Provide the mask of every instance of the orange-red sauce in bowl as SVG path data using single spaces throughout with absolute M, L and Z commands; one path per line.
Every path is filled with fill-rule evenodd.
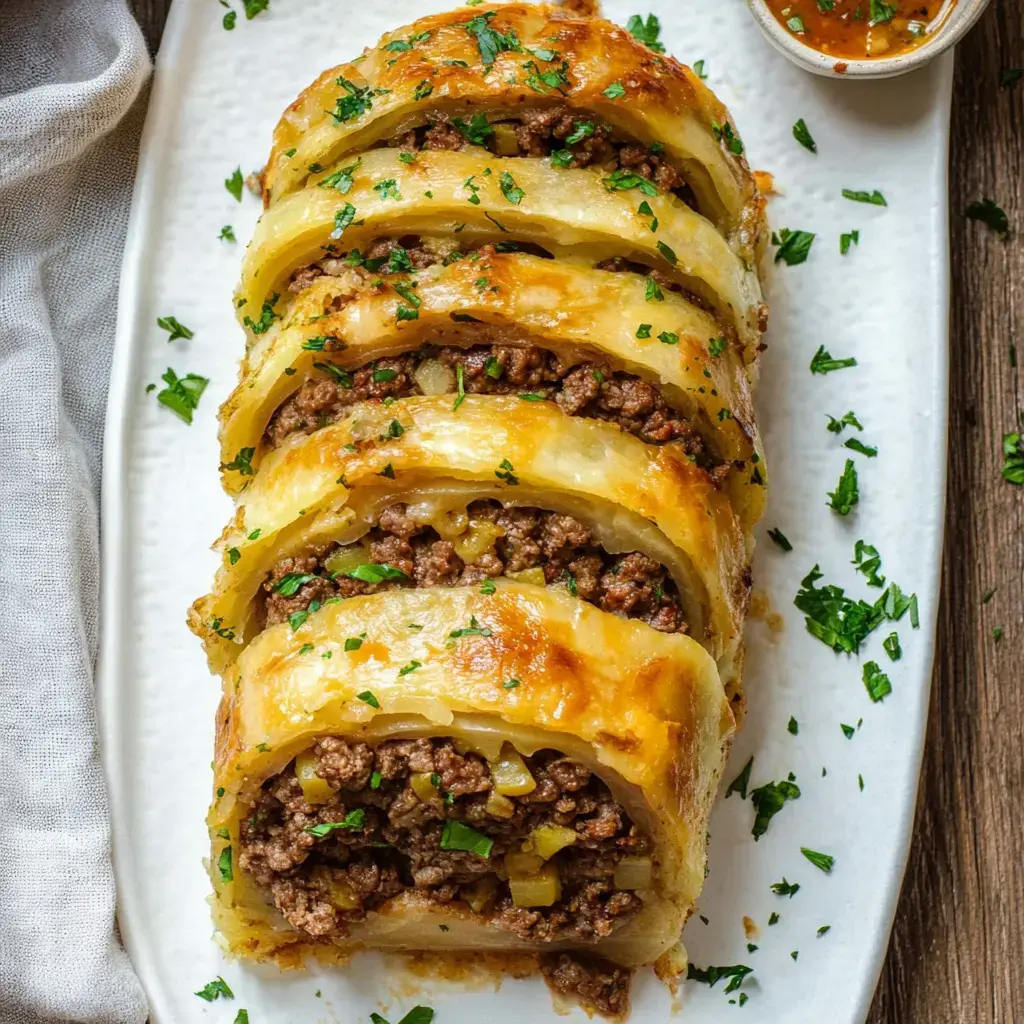
M 830 56 L 851 60 L 875 59 L 894 56 L 920 46 L 941 26 L 957 0 L 766 0 L 767 5 L 775 17 L 796 39 Z

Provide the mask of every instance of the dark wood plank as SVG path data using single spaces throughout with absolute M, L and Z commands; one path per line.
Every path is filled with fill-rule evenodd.
M 886 963 L 869 1019 L 870 1024 L 1002 1024 L 1024 1020 L 1024 903 L 1024 825 L 1018 810 L 1024 779 L 1024 493 L 1001 479 L 1000 437 L 1019 423 L 1023 405 L 1020 372 L 1010 365 L 1010 345 L 1019 337 L 1024 365 L 1024 253 L 1014 238 L 1007 244 L 963 215 L 970 201 L 989 195 L 1007 209 L 1016 228 L 1024 233 L 1024 81 L 1012 89 L 999 86 L 1000 68 L 1024 66 L 1024 10 L 1016 0 L 997 0 L 960 49 L 955 86 L 950 198 L 953 281 L 948 514 L 938 649 L 926 753 L 912 851 Z M 171 0 L 132 0 L 152 51 L 157 48 Z M 1000 643 L 992 638 L 997 625 L 1005 631 Z M 987 605 L 982 598 L 992 587 L 997 591 Z

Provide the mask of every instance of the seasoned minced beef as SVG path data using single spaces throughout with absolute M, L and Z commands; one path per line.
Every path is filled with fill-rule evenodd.
M 535 508 L 505 507 L 491 499 L 472 502 L 467 509 L 470 520 L 491 522 L 501 531 L 492 548 L 468 564 L 459 557 L 452 542 L 441 539 L 436 531 L 413 520 L 402 502 L 386 507 L 363 542 L 368 548 L 368 562 L 398 569 L 405 577 L 380 583 L 367 583 L 342 574 L 333 579 L 324 563 L 338 546 L 324 543 L 304 556 L 278 560 L 263 585 L 265 622 L 269 627 L 336 596 L 344 598 L 404 586 L 449 586 L 476 585 L 485 580 L 542 566 L 546 583 L 565 584 L 571 593 L 607 611 L 642 620 L 662 632 L 686 632 L 676 584 L 663 566 L 641 552 L 611 555 L 595 543 L 587 526 L 571 516 Z
M 493 344 L 467 348 L 427 346 L 413 353 L 376 360 L 350 372 L 334 372 L 307 380 L 273 415 L 264 434 L 267 446 L 276 447 L 295 432 L 312 432 L 342 417 L 356 403 L 423 394 L 414 376 L 418 366 L 428 359 L 437 359 L 455 373 L 461 365 L 467 394 L 528 394 L 528 400 L 552 400 L 568 415 L 599 419 L 613 423 L 650 444 L 675 443 L 702 465 L 708 462 L 702 438 L 692 423 L 669 406 L 656 388 L 633 374 L 615 371 L 602 362 L 564 363 L 555 353 L 537 347 Z
M 577 168 L 595 166 L 609 172 L 621 169 L 631 171 L 654 183 L 664 191 L 674 192 L 691 205 L 694 201 L 692 193 L 681 174 L 664 159 L 658 146 L 649 147 L 633 142 L 615 139 L 613 128 L 595 116 L 560 105 L 551 108 L 518 111 L 516 118 L 494 123 L 497 130 L 485 137 L 486 147 L 500 156 L 548 157 L 554 151 L 570 154 L 562 166 Z M 428 116 L 430 120 L 426 126 L 407 132 L 387 144 L 410 152 L 422 149 L 461 150 L 474 146 L 443 111 L 433 111 Z
M 266 783 L 241 828 L 237 866 L 267 892 L 292 927 L 325 942 L 346 937 L 349 925 L 405 889 L 413 889 L 441 905 L 470 900 L 490 924 L 539 943 L 560 939 L 592 941 L 605 937 L 642 907 L 636 893 L 614 889 L 613 876 L 621 857 L 649 855 L 650 846 L 604 784 L 583 766 L 548 750 L 524 759 L 538 786 L 531 793 L 511 798 L 511 816 L 489 814 L 486 804 L 493 785 L 488 762 L 475 753 L 459 754 L 450 739 L 390 740 L 376 747 L 323 736 L 314 743 L 315 771 L 334 791 L 326 803 L 308 804 L 292 765 Z M 502 866 L 506 852 L 518 852 L 534 828 L 553 824 L 574 830 L 577 840 L 551 857 L 561 877 L 561 898 L 550 907 L 514 907 Z M 487 855 L 441 847 L 445 822 L 458 821 L 494 843 Z M 412 784 L 412 774 L 427 775 L 435 796 L 425 803 Z M 348 821 L 319 837 L 311 827 Z M 344 891 L 346 908 L 339 907 L 338 890 Z
M 568 953 L 546 955 L 542 960 L 541 968 L 544 978 L 552 989 L 561 994 L 572 996 L 585 1008 L 608 1016 L 625 1017 L 629 1010 L 630 971 L 600 958 Z

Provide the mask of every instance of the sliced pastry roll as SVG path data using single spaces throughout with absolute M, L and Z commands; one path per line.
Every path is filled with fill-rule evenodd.
M 764 237 L 763 204 L 743 156 L 743 145 L 727 110 L 695 73 L 671 57 L 652 52 L 618 26 L 544 5 L 509 4 L 487 9 L 462 9 L 426 18 L 389 34 L 355 61 L 325 71 L 284 114 L 274 133 L 274 147 L 265 173 L 265 196 L 268 206 L 303 188 L 318 169 L 378 146 L 397 146 L 408 151 L 483 147 L 500 156 L 546 156 L 559 167 L 597 166 L 624 173 L 643 172 L 664 191 L 677 193 L 724 232 L 739 254 L 751 263 Z
M 461 246 L 474 248 L 486 242 L 526 244 L 564 261 L 643 274 L 655 273 L 714 312 L 728 335 L 737 339 L 749 362 L 757 356 L 764 327 L 764 312 L 756 268 L 736 254 L 713 224 L 671 195 L 644 192 L 645 179 L 633 174 L 629 188 L 597 168 L 563 171 L 541 158 L 498 158 L 477 146 L 464 152 L 423 151 L 406 162 L 399 150 L 383 149 L 365 152 L 346 167 L 332 167 L 301 190 L 280 200 L 263 215 L 246 253 L 236 306 L 254 344 L 266 339 L 271 325 L 282 316 L 276 305 L 296 280 L 296 272 L 327 257 L 360 251 L 380 236 L 454 239 Z M 415 298 L 408 298 L 403 316 L 415 316 Z
M 650 445 L 672 444 L 726 488 L 745 528 L 762 514 L 766 480 L 747 377 L 734 346 L 729 345 L 713 317 L 678 294 L 661 288 L 633 273 L 614 274 L 518 252 L 496 252 L 493 246 L 464 253 L 449 246 L 446 257 L 415 274 L 389 274 L 387 264 L 425 263 L 430 253 L 407 239 L 410 249 L 395 241 L 382 244 L 371 271 L 343 259 L 327 260 L 287 304 L 284 320 L 245 367 L 242 378 L 221 412 L 222 472 L 226 488 L 237 495 L 249 482 L 265 456 L 295 436 L 313 432 L 349 414 L 356 404 L 435 394 L 516 395 L 523 401 L 552 403 L 566 415 L 610 421 Z M 415 319 L 398 318 L 411 297 L 416 299 Z
M 734 724 L 712 660 L 694 640 L 608 615 L 552 590 L 512 584 L 493 594 L 432 588 L 358 597 L 323 607 L 295 631 L 283 622 L 261 633 L 227 673 L 217 724 L 216 794 L 208 816 L 215 919 L 228 952 L 293 964 L 308 952 L 326 957 L 358 947 L 392 949 L 588 950 L 628 967 L 652 962 L 674 948 L 705 876 L 706 821 Z
M 311 605 L 380 588 L 434 585 L 467 586 L 509 577 L 540 586 L 555 585 L 610 612 L 641 619 L 665 632 L 688 632 L 718 659 L 728 686 L 739 673 L 741 628 L 750 589 L 743 530 L 725 495 L 696 464 L 672 446 L 650 446 L 608 423 L 565 416 L 551 403 L 527 403 L 517 396 L 466 396 L 455 400 L 446 395 L 406 399 L 391 406 L 359 404 L 343 420 L 286 442 L 266 457 L 219 544 L 224 560 L 212 593 L 194 604 L 190 624 L 204 640 L 213 670 L 222 671 L 260 630 L 281 619 L 305 615 Z

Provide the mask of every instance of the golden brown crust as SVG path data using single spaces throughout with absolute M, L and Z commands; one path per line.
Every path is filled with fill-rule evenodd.
M 742 256 L 752 262 L 764 235 L 764 203 L 755 188 L 744 155 L 733 152 L 722 132 L 724 124 L 736 129 L 726 108 L 691 70 L 671 57 L 654 54 L 623 29 L 601 19 L 586 19 L 550 5 L 506 4 L 489 9 L 483 5 L 428 17 L 390 33 L 355 61 L 325 71 L 286 111 L 274 132 L 274 147 L 266 170 L 266 200 L 268 206 L 304 185 L 310 164 L 331 165 L 347 154 L 361 152 L 421 123 L 430 111 L 469 115 L 477 111 L 498 114 L 527 106 L 563 104 L 584 113 L 590 113 L 642 144 L 662 143 L 667 157 L 683 170 L 703 211 L 730 236 Z M 476 37 L 465 27 L 471 20 L 485 17 L 496 32 L 514 33 L 522 49 L 501 52 L 485 67 Z M 347 91 L 338 79 L 370 91 L 366 109 L 342 123 L 330 114 Z M 566 84 L 556 89 L 539 82 L 536 73 L 562 69 Z M 624 93 L 608 97 L 605 90 L 620 83 Z M 415 40 L 409 50 L 387 48 Z M 538 54 L 557 53 L 552 61 L 543 61 Z
M 670 403 L 696 422 L 711 451 L 731 467 L 727 487 L 745 529 L 761 518 L 767 476 L 755 421 L 749 382 L 734 345 L 717 349 L 720 327 L 713 317 L 678 294 L 665 291 L 663 301 L 647 302 L 644 279 L 630 273 L 613 274 L 522 254 L 494 254 L 431 268 L 415 276 L 419 315 L 414 321 L 397 321 L 394 310 L 405 300 L 389 286 L 367 285 L 365 278 L 321 277 L 292 301 L 281 303 L 283 318 L 254 349 L 236 389 L 221 410 L 222 466 L 237 465 L 238 452 L 251 447 L 254 454 L 242 463 L 246 473 L 224 469 L 224 483 L 230 493 L 238 494 L 266 453 L 262 437 L 273 412 L 315 372 L 313 363 L 325 361 L 349 371 L 381 357 L 417 350 L 424 344 L 471 345 L 486 331 L 501 329 L 572 359 L 603 359 L 658 386 Z M 343 347 L 329 355 L 304 346 L 311 336 L 335 338 Z M 662 334 L 678 340 L 671 345 L 661 339 Z M 487 278 L 488 288 L 478 286 L 482 274 Z
M 612 617 L 552 590 L 510 585 L 489 596 L 469 589 L 405 591 L 366 596 L 322 608 L 294 633 L 285 623 L 264 632 L 228 671 L 217 723 L 214 800 L 208 820 L 212 843 L 211 874 L 216 893 L 215 916 L 232 952 L 261 958 L 316 950 L 292 932 L 237 871 L 229 882 L 216 867 L 225 847 L 237 844 L 239 824 L 263 781 L 280 771 L 318 735 L 331 734 L 369 741 L 404 735 L 453 735 L 492 757 L 509 738 L 524 753 L 547 746 L 564 751 L 598 772 L 655 842 L 656 883 L 637 919 L 594 949 L 627 965 L 652 962 L 673 945 L 704 879 L 706 821 L 734 724 L 711 658 L 687 636 L 660 634 L 645 625 Z M 415 894 L 405 894 L 353 929 L 352 945 L 435 947 L 439 920 L 455 930 L 438 947 L 530 948 L 530 944 L 475 921 L 465 908 L 418 904 Z M 472 616 L 491 634 L 450 643 L 451 622 L 468 622 Z M 367 634 L 358 651 L 344 651 L 344 637 Z M 382 706 L 376 710 L 356 697 L 369 689 Z M 402 676 L 398 671 L 415 660 L 421 667 Z M 502 685 L 513 676 L 521 681 L 513 690 Z M 410 620 L 424 627 L 412 633 Z

